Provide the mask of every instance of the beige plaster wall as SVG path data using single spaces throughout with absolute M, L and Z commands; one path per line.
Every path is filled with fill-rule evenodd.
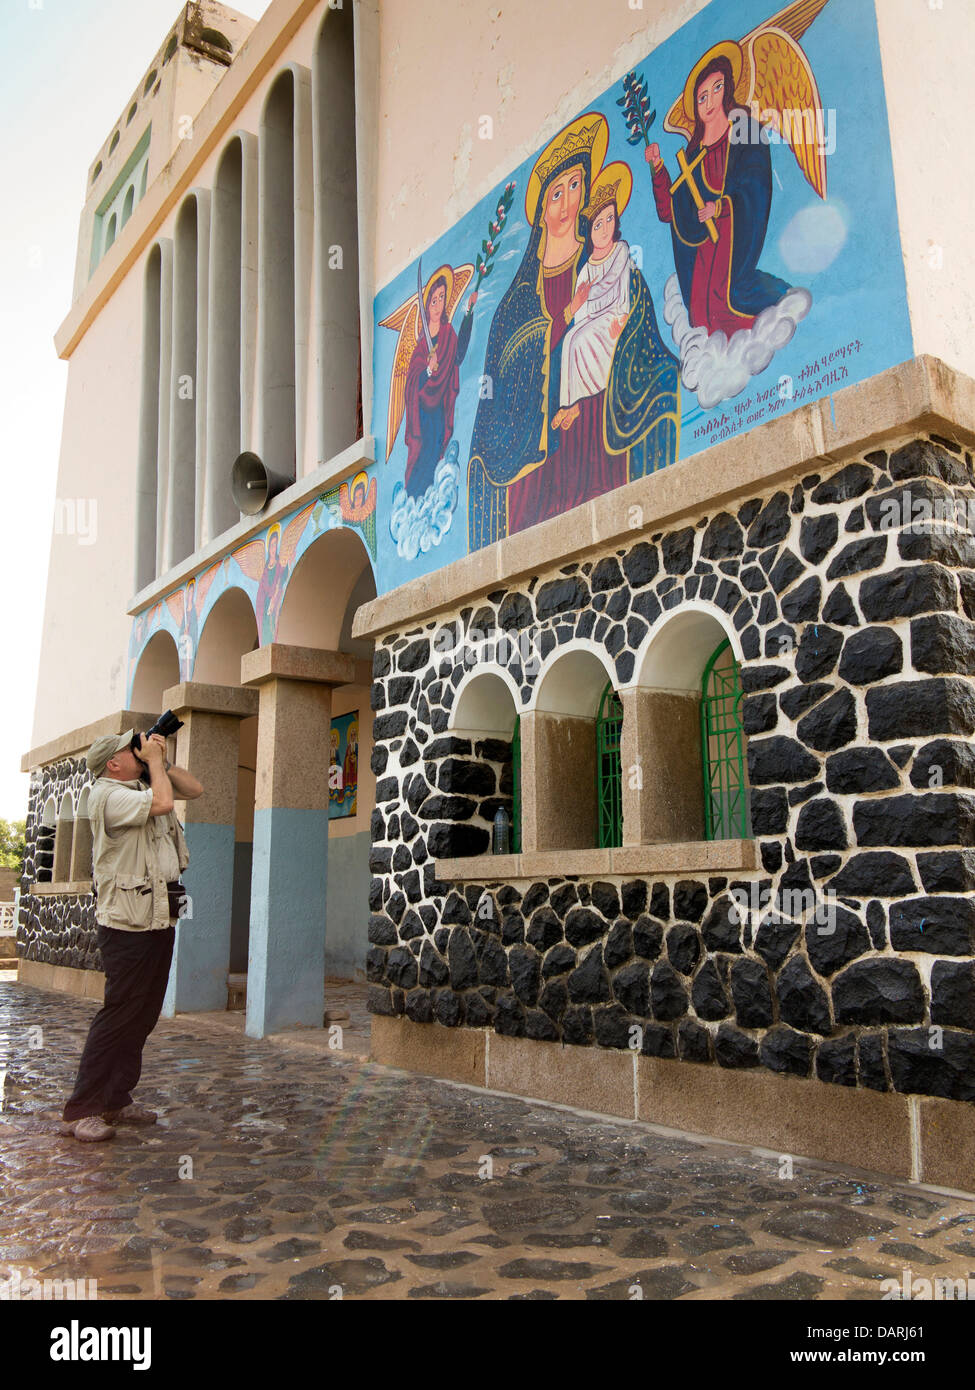
M 376 283 L 382 286 L 607 87 L 703 7 L 706 0 L 642 0 L 640 9 L 631 7 L 630 0 L 613 0 L 595 7 L 590 0 L 509 0 L 503 4 L 463 0 L 382 0 L 380 11 L 380 83 L 381 101 L 377 201 L 382 213 L 376 251 Z M 493 138 L 481 139 L 481 119 L 488 115 L 493 123 Z
M 141 276 L 130 276 L 91 327 L 69 369 L 56 494 L 55 528 L 60 514 L 62 533 L 39 534 L 38 545 L 51 547 L 31 747 L 125 706 L 127 653 L 131 621 L 126 611 L 133 587 L 134 551 L 135 468 L 141 386 Z M 75 534 L 69 533 L 73 513 Z
M 971 235 L 968 192 L 975 177 L 975 149 L 970 138 L 975 99 L 970 70 L 975 50 L 975 6 L 955 0 L 875 0 L 894 166 L 897 206 L 915 354 L 930 354 L 969 374 L 975 374 L 975 247 Z

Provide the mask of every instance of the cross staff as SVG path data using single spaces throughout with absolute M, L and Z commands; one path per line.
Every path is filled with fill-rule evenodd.
M 708 151 L 704 147 L 691 165 L 687 164 L 684 149 L 678 150 L 677 159 L 682 172 L 670 189 L 670 194 L 674 194 L 681 184 L 686 183 L 696 208 L 700 211 L 704 206 L 703 198 L 692 176 L 694 171 L 703 161 Z M 718 243 L 718 234 L 713 219 L 708 217 L 705 224 L 714 243 Z

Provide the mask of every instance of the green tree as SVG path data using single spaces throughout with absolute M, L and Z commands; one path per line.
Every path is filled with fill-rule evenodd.
M 22 820 L 10 822 L 0 817 L 0 866 L 17 869 L 19 875 L 23 873 L 26 844 L 26 821 Z

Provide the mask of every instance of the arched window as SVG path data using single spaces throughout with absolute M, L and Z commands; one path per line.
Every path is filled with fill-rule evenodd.
M 611 683 L 607 683 L 602 693 L 596 723 L 596 765 L 598 825 L 598 844 L 600 848 L 622 846 L 622 774 L 621 747 L 623 706 Z
M 200 31 L 200 41 L 227 53 L 232 55 L 233 47 L 229 39 L 221 32 L 213 28 L 205 27 Z
M 57 821 L 57 808 L 54 800 L 51 796 L 45 805 L 36 833 L 35 842 L 35 873 L 37 882 L 51 882 L 53 877 Z
M 713 652 L 705 667 L 702 683 L 701 722 L 702 756 L 705 804 L 705 834 L 707 840 L 748 838 L 748 803 L 744 756 L 744 740 L 741 718 L 742 691 L 739 668 L 729 641 L 725 640 Z
M 479 795 L 483 797 L 478 812 L 490 834 L 498 809 L 505 809 L 509 823 L 509 851 L 514 853 L 520 850 L 520 815 L 519 772 L 516 766 L 519 744 L 519 719 L 515 703 L 517 692 L 498 670 L 490 671 L 479 670 L 468 673 L 459 686 L 448 720 L 448 730 L 464 749 L 444 770 L 445 777 L 451 782 L 456 773 L 459 791 L 462 778 L 473 777 L 480 788 Z M 472 826 L 467 824 L 462 833 L 470 832 Z M 448 781 L 438 783 L 446 791 Z
M 74 825 L 74 809 L 71 794 L 66 792 L 62 798 L 56 826 L 53 872 L 53 881 L 61 883 L 69 880 L 72 855 L 72 844 Z
M 88 806 L 90 787 L 86 786 L 81 792 L 75 820 L 72 842 L 71 863 L 68 876 L 71 881 L 87 880 L 92 877 L 92 837 Z

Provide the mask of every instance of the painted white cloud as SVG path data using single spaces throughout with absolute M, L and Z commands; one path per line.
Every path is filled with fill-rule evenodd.
M 806 316 L 812 303 L 810 291 L 800 288 L 791 288 L 778 303 L 762 311 L 751 328 L 739 330 L 729 339 L 721 329 L 709 335 L 704 327 L 691 327 L 677 277 L 675 273 L 667 280 L 662 317 L 670 326 L 674 342 L 680 356 L 682 385 L 696 393 L 701 407 L 706 410 L 741 393 L 751 379 L 765 370 L 776 353 L 790 341 L 800 320 Z
M 446 455 L 437 465 L 433 481 L 420 497 L 410 496 L 401 482 L 396 485 L 391 503 L 390 534 L 396 544 L 398 557 L 410 560 L 440 544 L 450 529 L 460 494 L 461 472 L 458 441 L 451 440 Z
M 813 274 L 821 272 L 830 266 L 842 250 L 848 235 L 847 217 L 843 208 L 835 203 L 824 203 L 818 199 L 794 214 L 781 234 L 778 244 L 779 253 L 790 271 L 799 274 Z

